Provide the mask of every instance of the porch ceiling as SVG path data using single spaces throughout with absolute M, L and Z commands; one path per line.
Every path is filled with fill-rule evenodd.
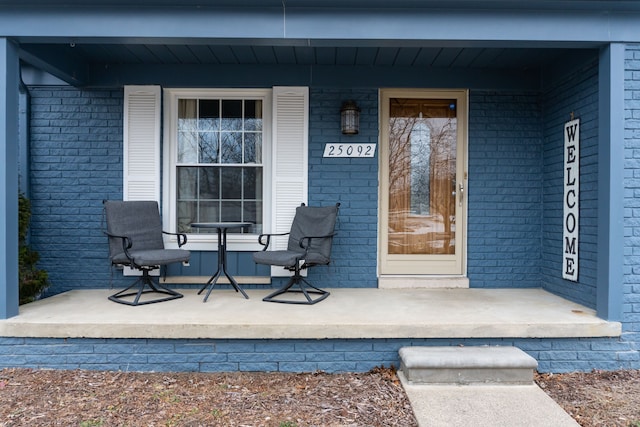
M 261 302 L 269 290 L 247 290 L 250 299 L 246 300 L 233 291 L 219 290 L 213 292 L 207 303 L 193 290 L 183 291 L 185 298 L 163 303 L 134 307 L 113 303 L 106 298 L 114 290 L 75 290 L 22 306 L 18 316 L 0 321 L 0 336 L 10 337 L 167 338 L 275 339 L 443 338 L 558 338 L 620 336 L 621 324 L 598 319 L 593 310 L 538 289 L 331 289 L 331 295 L 327 300 L 312 306 L 276 304 Z
M 300 76 L 315 76 L 317 81 L 324 81 L 323 76 L 347 75 L 343 82 L 346 86 L 358 84 L 364 74 L 370 77 L 393 70 L 406 81 L 411 81 L 406 76 L 421 76 L 427 70 L 433 76 L 465 75 L 480 83 L 482 75 L 492 75 L 496 81 L 531 81 L 539 84 L 541 71 L 568 58 L 594 54 L 592 49 L 578 49 L 567 47 L 542 48 L 537 47 L 455 46 L 410 43 L 392 44 L 388 42 L 377 45 L 345 45 L 345 41 L 325 41 L 320 45 L 304 45 L 294 42 L 287 44 L 266 44 L 257 40 L 251 44 L 243 44 L 238 41 L 217 41 L 208 43 L 204 41 L 162 44 L 157 41 L 149 43 L 98 43 L 94 42 L 36 43 L 24 43 L 20 45 L 22 59 L 28 64 L 47 72 L 72 85 L 90 87 L 105 87 L 119 83 L 143 82 L 152 75 L 166 80 L 178 75 L 190 75 L 193 83 L 203 76 L 216 75 L 219 83 L 221 76 L 250 76 L 279 84 L 292 84 L 278 81 L 278 77 L 288 73 Z
M 571 49 L 472 47 L 369 46 L 362 47 L 346 46 L 289 46 L 236 44 L 230 42 L 226 44 L 107 44 L 85 43 L 43 44 L 24 44 L 22 48 L 37 55 L 45 54 L 65 58 L 88 65 L 106 66 L 111 64 L 186 65 L 315 65 L 340 66 L 376 66 L 495 69 L 504 68 L 524 70 L 546 66 L 569 54 Z
M 246 73 L 253 77 L 269 67 L 280 67 L 272 73 L 310 74 L 319 67 L 350 67 L 363 75 L 370 66 L 379 70 L 389 67 L 407 72 L 433 70 L 437 73 L 455 72 L 479 73 L 505 69 L 516 73 L 544 70 L 585 51 L 592 51 L 612 41 L 625 39 L 626 17 L 638 13 L 626 2 L 578 1 L 451 0 L 443 7 L 442 2 L 427 0 L 370 1 L 356 0 L 335 1 L 317 0 L 213 0 L 178 2 L 167 0 L 108 0 L 93 2 L 90 6 L 78 0 L 55 1 L 30 0 L 0 4 L 0 33 L 18 42 L 24 61 L 76 86 L 96 86 L 114 84 L 132 84 L 155 72 L 171 74 L 188 72 L 226 74 Z M 105 77 L 106 72 L 116 77 L 111 80 Z

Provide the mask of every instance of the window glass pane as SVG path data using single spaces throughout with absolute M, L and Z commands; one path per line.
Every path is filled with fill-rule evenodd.
M 220 173 L 220 168 L 216 167 L 205 167 L 203 168 L 199 168 L 199 196 L 200 200 L 207 199 L 219 199 Z
M 178 167 L 177 172 L 177 196 L 178 200 L 196 200 L 197 191 L 196 180 L 198 168 L 190 167 Z
M 431 130 L 427 123 L 427 119 L 416 119 L 410 134 L 410 153 L 411 157 L 410 162 L 410 215 L 430 215 L 430 191 L 431 179 L 430 172 L 431 150 Z
M 455 214 L 457 121 L 455 100 L 415 99 L 395 98 L 390 100 L 389 137 L 389 159 L 388 254 L 416 255 L 421 254 L 455 254 Z
M 262 233 L 262 216 L 263 202 L 262 198 L 263 176 L 262 168 L 263 154 L 263 101 L 254 99 L 178 99 L 178 120 L 176 168 L 176 204 L 178 228 L 181 232 L 202 233 L 216 232 L 212 229 L 190 229 L 191 222 L 246 221 L 257 224 L 246 231 L 253 233 Z M 231 230 L 234 234 L 242 230 Z M 242 164 L 252 165 L 245 168 Z
M 199 120 L 198 125 L 200 130 L 208 131 L 215 130 L 219 129 L 220 116 L 219 111 L 219 100 L 200 100 L 199 105 Z
M 255 199 L 262 200 L 262 169 L 258 168 L 244 168 L 243 173 L 243 195 L 244 200 Z
M 197 129 L 197 117 L 196 100 L 192 99 L 180 99 L 178 102 L 178 130 L 185 131 L 193 131 Z
M 244 163 L 262 163 L 262 133 L 245 133 L 244 150 Z
M 263 126 L 262 119 L 262 100 L 245 100 L 245 122 L 244 131 L 261 131 Z
M 242 220 L 242 214 L 241 205 L 242 205 L 240 201 L 222 201 L 221 204 L 221 221 L 237 222 Z
M 201 202 L 200 205 L 199 222 L 216 222 L 220 221 L 220 215 L 219 202 L 213 202 L 207 201 L 205 202 Z M 213 232 L 216 229 L 210 229 L 209 231 Z
M 242 214 L 243 216 L 242 220 L 244 221 L 251 222 L 255 225 L 246 229 L 248 232 L 257 234 L 262 233 L 262 202 L 245 201 L 243 204 Z
M 198 151 L 197 146 L 197 133 L 190 131 L 185 132 L 181 131 L 178 134 L 178 151 L 177 155 L 178 159 L 178 163 L 193 163 L 197 162 L 197 155 Z
M 236 199 L 238 200 L 242 198 L 242 168 L 234 167 L 225 167 L 221 169 L 222 194 L 221 199 Z
M 203 132 L 199 134 L 200 148 L 200 163 L 218 163 L 219 153 L 219 142 L 218 140 L 219 136 L 219 132 Z
M 197 202 L 193 201 L 177 201 L 177 231 L 182 233 L 191 232 L 192 230 L 190 224 L 197 221 Z
M 242 132 L 223 132 L 221 135 L 221 163 L 242 163 Z
M 242 130 L 242 104 L 243 104 L 242 100 L 222 100 L 222 117 L 221 130 Z

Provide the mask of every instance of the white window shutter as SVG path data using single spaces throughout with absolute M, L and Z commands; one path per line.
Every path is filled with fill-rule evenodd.
M 273 155 L 272 159 L 273 175 L 273 188 L 272 227 L 273 233 L 289 233 L 296 208 L 302 203 L 307 203 L 308 193 L 308 127 L 309 91 L 307 87 L 273 87 Z M 274 238 L 272 248 L 277 250 L 286 249 L 288 236 Z M 272 276 L 285 276 L 290 274 L 281 267 L 272 267 Z
M 151 200 L 160 201 L 160 134 L 161 90 L 160 86 L 125 86 L 124 90 L 123 145 L 123 200 Z

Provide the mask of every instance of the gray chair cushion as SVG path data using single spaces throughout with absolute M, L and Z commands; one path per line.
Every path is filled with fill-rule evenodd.
M 109 250 L 111 263 L 128 265 L 133 263 L 139 266 L 149 266 L 164 265 L 179 262 L 187 262 L 190 258 L 190 252 L 182 249 L 164 249 L 162 225 L 157 202 L 153 201 L 105 201 L 104 203 L 107 231 L 111 235 L 127 237 L 132 245 L 128 250 L 131 260 L 127 257 L 123 248 L 123 239 L 119 237 L 109 237 Z
M 300 260 L 304 260 L 306 264 L 329 264 L 333 237 L 338 211 L 338 206 L 317 207 L 299 206 L 296 211 L 289 236 L 287 250 L 265 251 L 254 253 L 253 258 L 256 263 L 261 264 L 292 267 Z M 305 258 L 305 249 L 306 245 L 309 245 L 308 251 Z M 305 239 L 312 236 L 311 240 Z M 301 242 L 305 247 L 301 247 Z
M 261 264 L 289 267 L 293 266 L 297 262 L 302 258 L 304 254 L 296 251 L 280 250 L 282 251 L 267 251 L 257 252 L 253 254 L 253 258 L 256 263 Z
M 304 249 L 300 247 L 300 242 L 303 237 L 308 236 L 312 237 L 329 236 L 334 233 L 338 210 L 337 206 L 318 207 L 302 206 L 296 207 L 296 214 L 293 221 L 290 234 L 287 249 L 293 251 L 304 252 Z M 321 259 L 329 260 L 332 246 L 332 237 L 326 238 L 314 238 L 309 241 L 303 241 L 304 246 L 310 243 L 309 253 L 308 257 L 315 256 Z
M 162 265 L 180 262 L 187 262 L 190 258 L 190 252 L 182 249 L 165 249 L 161 250 L 155 250 L 137 251 L 129 252 L 137 265 Z

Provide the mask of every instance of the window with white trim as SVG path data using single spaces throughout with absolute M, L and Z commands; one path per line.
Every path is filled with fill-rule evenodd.
M 192 233 L 198 231 L 191 228 L 192 222 L 250 222 L 254 224 L 252 232 L 258 233 L 262 232 L 263 217 L 262 213 L 263 197 L 263 99 L 178 98 L 176 180 L 176 227 L 178 232 Z
M 189 233 L 187 250 L 215 250 L 216 235 L 199 233 L 189 228 L 190 222 L 229 221 L 245 220 L 256 225 L 245 233 L 230 233 L 227 240 L 229 250 L 259 250 L 256 233 L 283 233 L 289 231 L 296 207 L 307 202 L 308 166 L 308 126 L 309 92 L 308 87 L 274 87 L 270 89 L 162 89 L 158 86 L 126 86 L 124 91 L 123 200 L 155 200 L 162 204 L 163 230 L 174 232 L 181 230 Z M 286 236 L 273 239 L 273 248 L 285 249 L 287 240 Z M 177 247 L 175 236 L 165 235 L 165 246 Z M 163 129 L 160 133 L 160 101 L 162 93 Z
M 191 222 L 250 222 L 254 225 L 244 230 L 234 230 L 232 239 L 237 243 L 246 240 L 235 234 L 250 234 L 252 241 L 264 228 L 265 210 L 271 207 L 264 205 L 265 195 L 269 193 L 269 182 L 265 181 L 269 168 L 271 90 L 178 90 L 166 89 L 165 94 L 165 109 L 166 131 L 164 138 L 166 157 L 164 174 L 167 187 L 165 204 L 169 207 L 164 211 L 169 213 L 171 230 L 192 234 L 202 234 L 206 236 L 194 236 L 190 239 L 195 242 L 205 242 L 212 239 L 210 229 L 192 229 Z

